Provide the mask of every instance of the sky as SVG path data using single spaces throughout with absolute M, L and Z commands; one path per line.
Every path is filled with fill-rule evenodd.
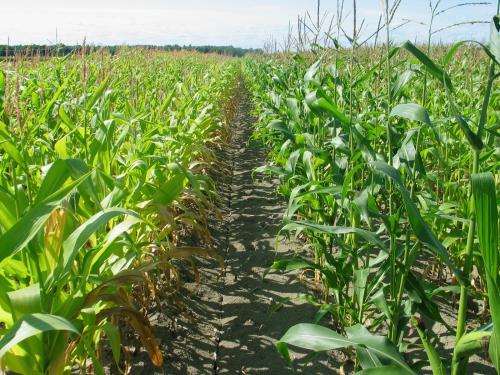
M 36 44 L 51 44 L 57 41 L 67 44 L 81 44 L 85 37 L 89 44 L 102 45 L 142 44 L 161 45 L 172 44 L 189 45 L 231 45 L 248 48 L 260 48 L 273 37 L 280 44 L 288 33 L 289 22 L 296 26 L 297 14 L 316 13 L 317 0 L 109 0 L 0 0 L 2 9 L 0 23 L 0 44 Z M 428 0 L 404 0 L 394 20 L 394 26 L 410 18 L 410 23 L 394 32 L 393 40 L 425 40 L 426 26 L 419 24 L 429 20 Z M 435 22 L 435 30 L 451 24 L 466 21 L 489 21 L 496 12 L 496 0 L 491 0 L 494 4 L 469 7 L 460 7 L 439 16 Z M 463 39 L 488 40 L 489 26 L 485 24 L 475 24 L 455 28 L 436 34 L 435 40 L 449 42 Z M 358 24 L 365 20 L 363 34 L 367 36 L 376 28 L 381 10 L 381 0 L 357 0 Z M 330 18 L 335 13 L 337 0 L 321 0 L 321 13 L 326 12 Z M 345 0 L 346 29 L 351 30 L 352 0 Z M 441 0 L 442 8 L 463 2 L 459 0 Z

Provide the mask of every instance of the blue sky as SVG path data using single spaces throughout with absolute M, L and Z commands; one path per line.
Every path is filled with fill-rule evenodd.
M 84 37 L 92 44 L 193 44 L 234 45 L 244 47 L 260 47 L 273 36 L 280 43 L 287 33 L 289 20 L 296 24 L 297 15 L 308 11 L 315 14 L 316 0 L 169 0 L 87 0 L 83 1 L 65 0 L 3 0 L 0 24 L 0 44 L 6 43 L 8 37 L 11 44 L 33 43 L 44 44 L 54 42 L 57 28 L 59 41 L 68 44 L 81 43 Z M 403 0 L 394 25 L 405 19 L 416 21 L 394 32 L 394 40 L 410 39 L 424 40 L 426 29 L 417 22 L 427 22 L 429 18 L 428 0 Z M 496 4 L 482 6 L 457 8 L 436 20 L 436 28 L 468 20 L 490 20 L 496 9 Z M 465 39 L 488 40 L 489 25 L 477 24 L 452 29 L 436 36 L 436 40 L 451 41 Z M 381 0 L 358 0 L 358 22 L 365 18 L 365 36 L 376 27 L 381 10 Z M 322 0 L 322 10 L 333 16 L 336 5 L 336 0 Z M 443 8 L 463 1 L 457 0 L 442 0 Z M 351 16 L 351 0 L 346 0 L 346 15 Z M 351 30 L 351 21 L 346 19 L 346 29 Z

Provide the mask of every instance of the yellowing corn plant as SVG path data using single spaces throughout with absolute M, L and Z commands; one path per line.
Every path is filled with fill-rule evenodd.
M 224 140 L 228 115 L 227 107 L 236 77 L 237 64 L 230 59 L 185 53 L 169 53 L 124 49 L 114 56 L 102 51 L 91 51 L 83 47 L 81 53 L 62 58 L 20 59 L 0 62 L 0 367 L 21 374 L 68 374 L 74 366 L 81 372 L 104 373 L 100 351 L 104 341 L 111 347 L 114 359 L 120 367 L 121 330 L 125 323 L 135 331 L 156 366 L 162 366 L 162 354 L 144 312 L 148 297 L 156 294 L 153 278 L 165 278 L 173 291 L 180 280 L 172 261 L 177 258 L 190 262 L 194 255 L 219 257 L 213 250 L 207 224 L 209 214 L 215 212 L 213 182 L 208 176 L 216 159 L 214 151 Z M 204 247 L 181 247 L 179 239 L 186 232 L 196 233 Z M 146 295 L 133 293 L 139 287 Z

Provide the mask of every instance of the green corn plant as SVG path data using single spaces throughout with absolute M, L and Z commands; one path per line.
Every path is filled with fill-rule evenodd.
M 369 362 L 359 343 L 347 340 L 356 324 L 387 333 L 391 343 L 389 351 L 405 352 L 414 345 L 407 337 L 411 328 L 417 331 L 435 374 L 452 373 L 458 363 L 463 374 L 470 355 L 491 341 L 492 324 L 471 332 L 462 341 L 458 340 L 454 357 L 444 361 L 438 355 L 422 317 L 434 324 L 442 324 L 451 332 L 459 331 L 463 313 L 455 326 L 445 319 L 435 297 L 439 295 L 454 298 L 488 298 L 488 287 L 480 285 L 471 290 L 470 267 L 477 269 L 481 280 L 486 280 L 483 262 L 471 251 L 466 238 L 476 239 L 467 178 L 473 170 L 475 150 L 482 149 L 481 169 L 494 171 L 498 164 L 494 156 L 497 114 L 493 109 L 498 100 L 493 86 L 494 74 L 488 76 L 485 96 L 475 78 L 484 73 L 476 66 L 472 69 L 452 58 L 458 53 L 477 59 L 484 65 L 496 64 L 493 43 L 460 49 L 464 41 L 448 48 L 430 47 L 427 54 L 409 41 L 387 50 L 359 49 L 356 53 L 356 72 L 349 71 L 349 56 L 340 50 L 290 56 L 278 56 L 265 61 L 245 60 L 244 69 L 254 93 L 255 111 L 259 118 L 254 135 L 269 147 L 269 164 L 258 168 L 256 172 L 274 174 L 280 178 L 279 190 L 288 202 L 280 234 L 296 236 L 312 256 L 278 258 L 270 268 L 276 271 L 311 270 L 322 293 L 306 299 L 319 308 L 313 323 L 292 327 L 277 346 L 289 364 L 288 344 L 317 351 L 339 349 L 350 355 L 355 351 L 360 373 L 405 372 L 385 357 Z M 473 117 L 478 118 L 477 130 L 473 130 Z M 333 325 L 333 332 L 318 325 Z M 467 306 L 459 303 L 459 312 Z M 436 282 L 448 284 L 438 288 Z M 388 60 L 390 69 L 383 70 Z M 424 102 L 418 103 L 425 91 Z

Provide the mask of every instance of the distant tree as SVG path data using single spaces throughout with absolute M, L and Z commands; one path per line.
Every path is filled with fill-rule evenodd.
M 13 57 L 18 55 L 27 57 L 40 56 L 63 56 L 81 49 L 81 46 L 75 45 L 66 45 L 62 44 L 52 45 L 16 45 L 12 46 L 4 45 L 0 45 L 0 58 Z M 202 53 L 213 53 L 236 57 L 241 57 L 248 53 L 264 53 L 261 49 L 250 49 L 231 46 L 213 46 L 209 45 L 199 46 L 186 45 L 182 46 L 175 44 L 173 45 L 156 46 L 154 45 L 138 45 L 128 46 L 151 50 L 155 49 L 157 50 L 174 51 L 187 50 L 196 51 Z M 115 55 L 122 46 L 111 45 L 107 46 L 103 46 L 87 48 L 87 54 L 96 49 L 105 48 L 110 54 Z

